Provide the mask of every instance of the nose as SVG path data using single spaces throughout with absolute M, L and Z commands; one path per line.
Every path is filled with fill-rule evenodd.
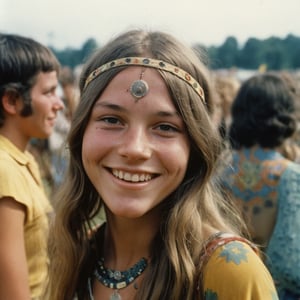
M 121 156 L 125 157 L 129 160 L 145 160 L 151 158 L 152 150 L 151 143 L 147 134 L 146 130 L 142 128 L 134 127 L 136 128 L 129 128 L 120 140 L 119 149 L 118 147 L 118 152 Z
M 64 109 L 65 107 L 63 100 L 57 95 L 55 95 L 53 106 L 55 111 L 58 111 Z

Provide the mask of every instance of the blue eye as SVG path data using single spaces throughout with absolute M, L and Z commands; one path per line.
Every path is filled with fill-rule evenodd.
M 106 123 L 111 124 L 118 124 L 121 122 L 117 119 L 119 118 L 111 117 L 107 117 L 100 119 Z
M 161 124 L 158 126 L 158 130 L 159 129 L 163 131 L 177 131 L 179 130 L 175 127 L 168 124 Z

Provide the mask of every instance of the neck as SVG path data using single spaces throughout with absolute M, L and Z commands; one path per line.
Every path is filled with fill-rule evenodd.
M 121 220 L 118 218 L 112 218 L 108 215 L 104 238 L 104 250 L 103 254 L 106 266 L 113 269 L 126 269 L 134 264 L 144 256 L 147 260 L 151 256 L 150 251 L 153 240 L 157 234 L 159 225 L 155 226 L 154 224 L 159 224 L 158 221 L 145 222 L 144 220 Z
M 12 142 L 19 150 L 23 152 L 26 150 L 29 140 L 29 138 L 27 138 L 24 136 L 17 130 L 15 128 L 13 129 L 8 126 L 4 125 L 4 126 L 0 128 L 0 134 L 2 135 Z

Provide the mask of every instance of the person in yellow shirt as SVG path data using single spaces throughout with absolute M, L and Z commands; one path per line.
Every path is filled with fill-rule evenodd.
M 27 149 L 29 142 L 31 138 L 48 138 L 52 132 L 56 117 L 58 111 L 64 108 L 62 100 L 56 95 L 57 79 L 60 66 L 58 61 L 54 55 L 48 48 L 29 38 L 12 34 L 0 34 L 0 242 L 0 299 L 26 300 L 33 299 L 41 299 L 47 275 L 48 262 L 47 253 L 48 218 L 53 210 L 45 194 L 38 166 L 34 158 Z

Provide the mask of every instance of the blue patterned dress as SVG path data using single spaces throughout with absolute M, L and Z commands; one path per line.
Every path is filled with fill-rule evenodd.
M 278 291 L 280 299 L 289 300 L 300 299 L 300 165 L 290 161 L 285 158 L 279 153 L 273 150 L 254 147 L 247 149 L 243 149 L 233 152 L 233 156 L 232 165 L 225 170 L 224 179 L 224 185 L 233 195 L 248 222 L 250 231 L 253 237 L 254 241 L 261 245 L 265 251 L 266 257 L 265 261 L 278 287 Z

